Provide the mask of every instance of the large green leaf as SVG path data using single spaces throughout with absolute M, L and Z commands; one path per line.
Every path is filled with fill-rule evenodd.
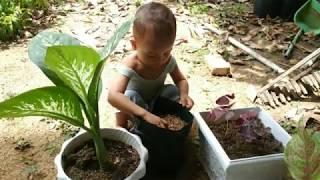
M 128 19 L 130 20 L 125 21 L 115 32 L 112 37 L 108 40 L 106 45 L 99 53 L 101 57 L 102 60 L 106 59 L 117 46 L 119 42 L 126 34 L 128 32 L 133 21 L 133 19 Z
M 48 48 L 46 57 L 45 62 L 49 69 L 55 73 L 62 80 L 66 86 L 70 87 L 83 101 L 87 105 L 88 100 L 87 97 L 87 93 L 94 74 L 95 70 L 97 66 L 100 61 L 100 57 L 98 53 L 94 50 L 90 48 L 83 46 L 53 46 Z
M 70 90 L 66 88 L 62 87 L 43 87 L 26 92 L 7 100 L 0 103 L 0 118 L 7 117 L 13 117 L 36 116 L 45 116 L 66 121 L 76 126 L 83 127 L 84 125 L 84 120 L 82 114 L 81 108 L 81 104 L 79 98 Z
M 315 133 L 310 130 L 306 129 L 301 129 L 303 130 L 299 130 L 298 134 L 295 134 L 289 142 L 285 150 L 285 159 L 288 166 L 289 171 L 292 177 L 297 180 L 320 180 L 320 161 L 319 163 L 320 157 L 320 137 L 319 133 Z
M 98 102 L 100 94 L 101 89 L 101 75 L 106 61 L 104 60 L 102 61 L 100 61 L 96 69 L 91 83 L 89 89 L 88 95 L 89 101 L 92 107 L 94 108 L 95 112 L 98 112 Z
M 38 33 L 31 41 L 28 47 L 28 52 L 30 60 L 40 68 L 46 75 L 51 81 L 57 85 L 61 85 L 62 83 L 60 79 L 52 72 L 46 67 L 45 62 L 44 64 L 47 48 L 49 47 L 57 45 L 80 45 L 81 42 L 75 38 L 67 34 L 55 32 L 45 31 Z

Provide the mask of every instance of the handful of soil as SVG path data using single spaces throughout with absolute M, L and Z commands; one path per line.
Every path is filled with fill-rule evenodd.
M 168 125 L 168 129 L 173 131 L 177 131 L 181 129 L 188 124 L 180 118 L 176 116 L 172 115 L 165 115 L 160 117 L 166 121 Z

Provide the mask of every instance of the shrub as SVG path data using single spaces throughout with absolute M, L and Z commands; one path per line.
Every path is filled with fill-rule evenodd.
M 64 1 L 62 0 L 1 0 L 0 3 L 0 41 L 5 41 L 12 40 L 18 36 L 24 28 L 26 26 L 30 24 L 31 22 L 32 13 L 36 10 L 43 10 L 47 12 L 51 4 L 61 3 Z

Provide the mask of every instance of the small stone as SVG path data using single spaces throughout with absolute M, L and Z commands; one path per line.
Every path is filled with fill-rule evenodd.
M 297 115 L 298 109 L 297 108 L 293 108 L 291 109 L 285 113 L 285 118 L 288 119 L 292 119 Z
M 290 65 L 294 65 L 299 61 L 296 59 L 290 59 L 289 62 Z
M 25 37 L 28 38 L 32 38 L 33 36 L 29 31 L 25 31 L 24 34 Z

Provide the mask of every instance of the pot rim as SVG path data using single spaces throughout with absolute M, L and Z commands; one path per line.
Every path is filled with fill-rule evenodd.
M 132 146 L 138 153 L 140 158 L 140 162 L 137 168 L 132 172 L 130 176 L 128 176 L 125 180 L 131 180 L 137 179 L 132 177 L 140 177 L 140 178 L 144 176 L 146 172 L 146 163 L 148 159 L 148 151 L 144 146 L 138 136 L 127 131 L 126 129 L 122 128 L 101 128 L 100 131 L 120 131 L 121 134 L 125 134 L 128 138 L 130 138 L 129 142 L 123 142 L 126 140 L 120 139 L 117 140 L 119 141 Z M 87 141 L 87 137 L 89 133 L 85 131 L 80 131 L 77 135 L 67 140 L 63 143 L 60 151 L 55 158 L 54 161 L 57 171 L 57 179 L 69 180 L 72 179 L 68 177 L 65 173 L 63 166 L 63 162 L 62 158 L 65 153 L 66 149 L 70 144 L 72 141 L 76 141 L 79 139 L 84 139 L 80 137 L 84 137 L 86 139 L 82 141 L 84 142 Z M 137 144 L 136 147 L 133 147 L 133 144 Z M 108 139 L 108 137 L 104 138 L 102 139 Z M 112 139 L 114 138 L 109 138 Z

